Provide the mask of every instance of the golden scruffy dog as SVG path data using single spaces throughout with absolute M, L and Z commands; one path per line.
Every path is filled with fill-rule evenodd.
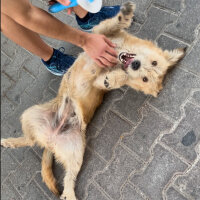
M 58 93 L 57 97 L 49 102 L 31 107 L 24 112 L 21 117 L 22 128 L 24 136 L 16 138 L 1 139 L 1 146 L 14 148 L 18 147 L 38 145 L 45 148 L 43 153 L 42 164 L 42 176 L 45 183 L 53 193 L 58 194 L 56 187 L 56 181 L 53 175 L 52 166 L 53 154 L 57 161 L 63 165 L 66 172 L 64 179 L 64 190 L 60 199 L 74 200 L 76 199 L 74 190 L 76 178 L 82 164 L 85 147 L 85 138 L 86 126 L 90 121 L 96 109 L 101 103 L 105 92 L 126 85 L 150 95 L 156 96 L 162 88 L 162 81 L 169 68 L 177 63 L 184 55 L 184 49 L 176 49 L 172 51 L 163 51 L 151 42 L 137 38 L 124 31 L 124 28 L 128 28 L 132 21 L 133 13 L 135 6 L 128 2 L 122 6 L 120 13 L 116 17 L 107 20 L 95 27 L 94 32 L 100 34 L 104 34 L 116 44 L 119 57 L 119 62 L 114 68 L 104 69 L 99 67 L 90 59 L 86 53 L 82 53 L 67 73 L 63 77 Z

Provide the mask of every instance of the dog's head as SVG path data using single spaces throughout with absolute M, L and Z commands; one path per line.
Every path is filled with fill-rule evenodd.
M 122 64 L 122 68 L 128 75 L 128 80 L 126 84 L 134 89 L 142 91 L 146 94 L 152 95 L 156 98 L 162 87 L 162 83 L 165 76 L 168 70 L 173 66 L 178 63 L 179 60 L 183 57 L 185 53 L 185 49 L 177 49 L 170 51 L 166 50 L 164 51 L 155 44 L 149 41 L 142 40 L 134 40 L 133 45 L 131 45 L 131 40 L 125 47 L 126 50 L 119 54 L 119 59 Z

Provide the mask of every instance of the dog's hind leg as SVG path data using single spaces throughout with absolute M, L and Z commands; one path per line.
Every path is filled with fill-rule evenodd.
M 26 138 L 27 137 L 21 137 L 17 138 L 13 138 L 1 139 L 1 144 L 2 146 L 8 148 L 6 147 L 12 148 L 23 147 L 28 146 L 32 146 L 34 145 L 34 141 L 31 140 Z
M 121 8 L 119 13 L 114 17 L 110 19 L 108 19 L 102 22 L 98 25 L 94 27 L 93 31 L 94 33 L 103 34 L 107 36 L 111 36 L 112 35 L 117 33 L 115 32 L 118 32 L 122 29 L 127 28 L 131 25 L 133 16 L 133 13 L 135 9 L 135 4 L 134 4 L 131 2 L 126 2 Z

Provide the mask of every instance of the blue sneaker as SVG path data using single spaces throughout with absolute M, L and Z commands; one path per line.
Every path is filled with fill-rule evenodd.
M 64 54 L 65 49 L 62 46 L 59 50 L 55 49 L 54 50 L 53 54 L 49 61 L 46 62 L 42 59 L 43 64 L 46 66 L 47 70 L 51 72 L 53 74 L 59 76 L 61 76 L 66 73 L 66 72 L 74 62 L 75 60 L 75 58 L 69 55 Z
M 89 19 L 85 22 L 81 21 L 79 17 L 76 16 L 76 19 L 78 24 L 82 30 L 87 31 L 91 31 L 92 28 L 97 25 L 102 21 L 106 19 L 112 18 L 113 17 L 117 15 L 117 14 L 120 10 L 120 6 L 104 6 L 106 7 L 102 7 L 102 9 L 97 13 L 88 13 L 89 15 Z

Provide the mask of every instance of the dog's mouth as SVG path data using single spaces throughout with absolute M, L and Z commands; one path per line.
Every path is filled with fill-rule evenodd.
M 123 52 L 119 54 L 119 60 L 124 64 L 123 67 L 125 69 L 127 69 L 129 65 L 129 64 L 133 62 L 136 55 L 136 54 L 129 53 Z

